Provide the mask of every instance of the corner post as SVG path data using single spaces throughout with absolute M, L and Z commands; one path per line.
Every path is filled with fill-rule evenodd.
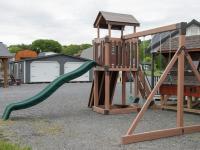
M 178 74 L 177 91 L 177 127 L 183 127 L 184 125 L 184 121 L 183 114 L 184 116 L 183 108 L 184 110 L 183 106 L 184 98 L 184 61 L 185 57 L 184 55 L 184 51 L 181 51 L 181 52 L 178 57 Z M 179 25 L 178 23 L 179 33 L 179 47 L 181 47 L 185 46 L 185 42 L 186 28 L 186 23 L 180 23 Z
M 108 110 L 110 109 L 110 72 L 107 70 L 105 70 L 105 109 Z M 105 67 L 108 69 L 110 65 L 110 37 L 106 37 L 105 40 Z

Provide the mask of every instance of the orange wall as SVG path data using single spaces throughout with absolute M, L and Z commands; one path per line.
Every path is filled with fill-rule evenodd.
M 24 50 L 17 52 L 15 56 L 15 61 L 20 61 L 18 60 L 29 58 L 33 58 L 37 57 L 37 53 L 35 51 L 29 50 Z

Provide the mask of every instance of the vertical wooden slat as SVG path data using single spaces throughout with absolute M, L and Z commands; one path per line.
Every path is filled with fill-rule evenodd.
M 103 64 L 101 65 L 105 65 L 105 42 L 103 40 L 103 55 L 102 53 L 103 57 Z
M 126 61 L 127 59 L 126 66 L 129 67 L 130 65 L 130 44 L 131 43 L 127 42 L 127 54 L 126 58 L 127 56 Z
M 105 64 L 106 66 L 110 66 L 110 43 L 105 42 L 104 46 L 105 44 Z
M 134 64 L 135 68 L 137 65 L 137 43 L 135 43 L 133 44 L 134 54 L 134 61 L 135 59 Z
M 131 58 L 130 63 L 130 67 L 133 68 L 133 64 L 134 54 L 134 47 L 133 42 L 129 43 L 131 44 L 130 51 L 131 56 L 130 60 Z
M 122 64 L 122 42 L 119 42 L 119 53 L 118 51 L 119 54 L 118 55 L 119 65 L 121 68 Z
M 116 66 L 118 67 L 118 54 L 119 44 L 120 43 L 116 42 L 116 54 L 115 58 L 116 62 Z
M 112 48 L 113 44 L 111 41 L 109 44 L 109 66 L 112 67 L 113 59 L 112 60 L 113 56 L 112 54 L 112 50 L 113 46 Z

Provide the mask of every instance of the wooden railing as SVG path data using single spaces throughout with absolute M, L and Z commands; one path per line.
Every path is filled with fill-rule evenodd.
M 112 38 L 104 37 L 106 38 L 101 38 L 96 39 L 93 41 L 94 55 L 94 59 L 98 64 L 102 66 L 106 66 L 114 68 L 127 68 L 136 66 L 137 62 L 137 46 L 136 39 L 128 40 L 123 40 L 119 38 Z

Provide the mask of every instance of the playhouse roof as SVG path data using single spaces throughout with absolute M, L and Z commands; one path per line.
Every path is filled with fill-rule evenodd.
M 1 42 L 0 43 L 0 58 L 9 58 L 13 57 L 11 53 L 10 53 L 5 45 Z
M 140 24 L 136 19 L 134 16 L 128 14 L 124 14 L 108 12 L 100 11 L 98 14 L 94 23 L 94 27 L 97 28 L 99 25 L 99 28 L 108 29 L 108 24 L 111 24 L 112 26 L 111 28 L 116 30 L 120 30 L 125 26 L 127 25 L 132 26 L 139 26 Z
M 164 43 L 170 39 L 170 37 L 175 37 L 178 33 L 178 32 L 176 29 L 175 31 L 171 31 L 160 33 L 154 35 L 151 41 L 151 43 L 148 49 L 152 51 L 150 52 L 158 52 L 158 48 L 160 45 L 160 41 L 163 44 Z M 191 42 L 191 39 L 195 40 L 196 38 L 197 40 L 198 41 L 199 41 L 200 36 L 194 36 L 192 37 L 186 37 L 186 45 L 188 45 L 187 48 L 199 48 L 200 45 L 199 42 L 195 42 Z M 200 27 L 200 22 L 198 22 L 198 21 L 194 19 L 188 23 L 187 26 L 188 27 L 195 24 L 196 25 Z M 174 43 L 178 46 L 177 44 L 179 43 Z

